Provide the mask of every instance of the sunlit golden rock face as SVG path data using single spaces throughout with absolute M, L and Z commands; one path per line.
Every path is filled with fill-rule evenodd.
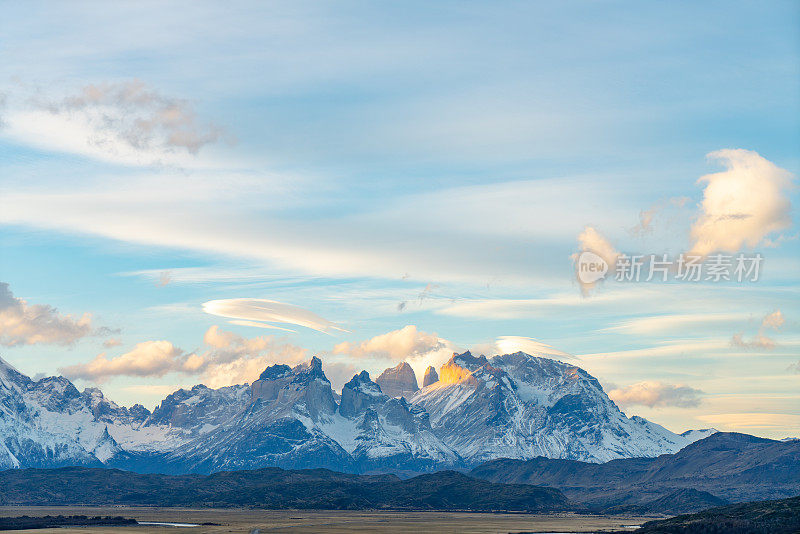
M 462 354 L 454 353 L 450 360 L 441 367 L 439 378 L 438 385 L 444 385 L 459 382 L 465 379 L 479 380 L 481 376 L 487 372 L 491 373 L 496 370 L 490 366 L 485 356 L 475 357 L 468 351 Z
M 444 364 L 441 368 L 439 376 L 439 382 L 442 384 L 455 383 L 471 375 L 471 371 L 468 370 L 451 361 Z

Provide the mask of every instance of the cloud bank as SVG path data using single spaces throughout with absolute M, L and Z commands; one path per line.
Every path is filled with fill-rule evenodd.
M 220 329 L 216 325 L 209 328 L 204 335 L 204 347 L 201 351 L 187 352 L 167 341 L 148 341 L 137 344 L 133 350 L 110 359 L 104 352 L 89 362 L 60 368 L 58 372 L 71 379 L 81 379 L 93 382 L 100 382 L 117 376 L 162 377 L 169 373 L 180 373 L 186 375 L 201 376 L 206 384 L 212 387 L 219 387 L 252 381 L 269 365 L 276 363 L 296 364 L 306 358 L 306 350 L 278 340 L 271 336 L 248 338 Z
M 372 365 L 389 367 L 401 361 L 406 361 L 412 366 L 418 378 L 422 377 L 427 366 L 432 365 L 437 367 L 444 363 L 459 347 L 447 340 L 440 338 L 436 333 L 428 333 L 418 330 L 415 325 L 407 325 L 401 329 L 382 334 L 359 343 L 344 342 L 336 345 L 333 350 L 333 354 L 361 360 L 371 360 Z
M 623 388 L 613 389 L 607 393 L 613 401 L 622 406 L 628 406 L 641 405 L 653 408 L 664 407 L 672 407 L 689 408 L 698 406 L 701 401 L 702 391 L 685 385 L 673 385 L 658 381 L 643 381 Z
M 88 363 L 64 367 L 59 369 L 60 374 L 72 379 L 101 380 L 109 377 L 118 376 L 160 377 L 170 372 L 178 371 L 190 374 L 197 372 L 204 364 L 203 360 L 195 354 L 188 354 L 168 341 L 146 341 L 137 344 L 133 350 L 111 359 L 107 358 L 106 353 L 102 353 Z
M 91 315 L 87 313 L 78 318 L 68 315 L 60 314 L 57 309 L 45 304 L 29 304 L 24 300 L 14 296 L 8 284 L 0 282 L 0 344 L 8 347 L 39 344 L 71 345 L 80 339 L 89 336 L 110 333 L 108 329 L 101 328 L 97 329 L 93 327 Z

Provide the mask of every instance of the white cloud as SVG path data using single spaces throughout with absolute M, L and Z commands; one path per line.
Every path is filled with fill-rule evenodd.
M 198 371 L 203 366 L 203 360 L 195 354 L 187 354 L 167 340 L 139 342 L 134 349 L 122 355 L 109 359 L 102 353 L 88 363 L 64 367 L 59 369 L 60 373 L 72 379 L 101 380 L 111 376 L 136 376 L 159 377 L 174 371 L 180 371 L 190 373 Z
M 238 383 L 253 382 L 267 366 L 277 363 L 296 365 L 307 358 L 307 350 L 281 341 L 271 336 L 248 338 L 229 332 L 220 330 L 217 326 L 212 326 L 203 337 L 208 349 L 202 354 L 206 363 L 203 372 L 204 382 L 211 387 L 220 387 Z
M 608 267 L 608 272 L 613 272 L 615 268 L 616 263 L 619 253 L 609 241 L 593 227 L 587 225 L 578 236 L 581 252 L 591 252 L 602 258 Z M 597 285 L 597 281 L 583 281 L 576 270 L 576 278 L 581 286 L 582 294 L 587 295 Z M 573 255 L 573 260 L 576 261 L 576 266 L 580 266 L 577 262 L 578 255 Z
M 475 345 L 472 350 L 474 353 L 483 354 L 489 356 L 495 355 L 510 354 L 521 351 L 534 356 L 538 356 L 560 360 L 571 360 L 577 359 L 577 357 L 559 350 L 547 344 L 529 337 L 519 336 L 501 336 L 496 339 L 494 343 Z
M 84 337 L 109 333 L 108 329 L 95 329 L 92 324 L 91 315 L 87 313 L 78 318 L 68 315 L 61 315 L 56 308 L 43 304 L 29 304 L 25 300 L 15 297 L 11 291 L 8 284 L 0 282 L 0 344 L 10 347 L 21 345 L 46 344 L 70 345 Z
M 613 401 L 622 406 L 628 406 L 641 405 L 651 407 L 666 407 L 671 406 L 684 408 L 695 407 L 700 404 L 702 391 L 686 385 L 677 385 L 669 384 L 658 381 L 644 381 L 621 388 L 613 389 L 607 393 Z
M 681 340 L 674 340 L 664 341 L 654 346 L 616 351 L 578 354 L 578 357 L 584 360 L 595 360 L 606 361 L 614 359 L 641 358 L 652 358 L 669 356 L 706 354 L 710 352 L 722 351 L 730 345 L 723 339 L 699 339 Z
M 775 348 L 776 344 L 774 340 L 760 333 L 749 340 L 745 340 L 743 337 L 743 333 L 735 333 L 731 339 L 731 345 L 738 348 L 758 350 L 771 350 Z
M 36 184 L 0 189 L 0 222 L 47 228 L 63 232 L 87 233 L 129 242 L 209 252 L 267 265 L 272 272 L 342 278 L 357 276 L 397 279 L 407 272 L 412 280 L 485 284 L 489 281 L 528 286 L 546 281 L 564 280 L 563 257 L 570 252 L 570 237 L 580 232 L 584 216 L 604 221 L 610 216 L 587 199 L 605 196 L 593 180 L 543 180 L 451 188 L 433 193 L 402 195 L 380 206 L 362 205 L 355 211 L 336 202 L 339 191 L 326 184 L 271 179 L 272 172 L 240 175 L 225 172 L 184 175 L 163 170 L 154 175 L 142 175 L 78 184 Z M 326 191 L 327 208 L 318 214 L 295 216 L 284 205 L 301 206 L 316 202 L 320 191 Z M 174 268 L 170 279 L 177 282 L 182 274 Z M 591 191 L 585 198 L 575 194 L 578 190 Z M 603 208 L 618 206 L 611 197 Z M 569 204 L 575 207 L 565 215 L 562 206 Z M 160 272 L 148 274 L 157 282 Z M 295 189 L 283 187 L 289 181 Z
M 347 332 L 334 323 L 323 318 L 308 310 L 292 305 L 264 299 L 243 298 L 208 301 L 203 304 L 203 310 L 210 314 L 240 320 L 235 324 L 244 324 L 240 321 L 246 321 L 245 325 L 254 326 L 253 322 L 259 322 L 257 326 L 265 328 L 275 327 L 271 323 L 291 324 L 301 326 L 321 332 L 329 334 L 333 331 Z
M 292 333 L 296 333 L 296 330 L 294 330 L 267 323 L 263 323 L 255 321 L 243 320 L 230 320 L 229 323 L 241 326 L 247 326 L 260 328 L 264 329 L 268 329 L 279 330 L 288 332 Z
M 756 350 L 773 350 L 778 344 L 764 333 L 766 329 L 779 330 L 785 323 L 785 319 L 781 310 L 777 310 L 768 314 L 763 318 L 758 334 L 750 340 L 745 340 L 742 333 L 733 334 L 731 341 L 732 346 L 740 348 Z
M 572 309 L 580 309 L 584 310 L 588 307 L 596 307 L 609 306 L 619 308 L 629 305 L 640 305 L 644 302 L 651 302 L 653 298 L 663 297 L 663 293 L 651 287 L 643 285 L 635 287 L 626 287 L 601 293 L 590 299 L 586 299 L 573 292 L 551 294 L 553 295 L 537 298 L 460 299 L 436 310 L 436 313 L 450 316 L 476 318 L 505 319 L 534 318 L 546 316 L 555 313 L 563 313 Z
M 770 234 L 787 228 L 791 225 L 790 204 L 787 192 L 792 183 L 792 175 L 787 171 L 778 167 L 755 152 L 741 149 L 726 149 L 710 153 L 709 157 L 719 161 L 726 167 L 725 171 L 701 177 L 699 181 L 706 183 L 700 214 L 691 229 L 692 245 L 690 253 L 705 256 L 715 252 L 736 252 L 745 247 L 755 247 Z
M 205 346 L 203 351 L 189 353 L 164 340 L 142 342 L 129 352 L 109 359 L 103 352 L 90 362 L 61 368 L 60 372 L 69 378 L 98 382 L 117 376 L 161 377 L 169 373 L 180 373 L 186 375 L 200 376 L 208 386 L 217 387 L 253 381 L 268 365 L 275 363 L 296 364 L 306 358 L 306 350 L 281 341 L 271 336 L 248 338 L 220 329 L 216 325 L 209 328 L 204 335 Z
M 428 333 L 418 330 L 415 325 L 407 325 L 401 329 L 382 334 L 359 343 L 344 342 L 335 346 L 332 352 L 336 355 L 343 355 L 362 360 L 371 360 L 372 367 L 380 365 L 390 366 L 401 361 L 407 361 L 420 379 L 428 365 L 439 366 L 447 360 L 457 348 L 454 344 L 447 340 L 440 338 L 436 333 Z
M 189 102 L 163 95 L 139 80 L 85 85 L 74 95 L 58 99 L 39 97 L 29 104 L 33 107 L 16 109 L 8 113 L 4 135 L 41 148 L 79 154 L 102 160 L 132 165 L 177 164 L 188 161 L 186 156 L 195 154 L 204 146 L 217 141 L 221 135 L 221 129 L 214 125 L 200 121 Z
M 770 328 L 774 330 L 779 330 L 785 323 L 785 319 L 783 314 L 781 310 L 777 310 L 773 312 L 766 315 L 762 321 L 762 328 Z
M 401 329 L 379 335 L 357 344 L 346 342 L 341 343 L 335 346 L 333 352 L 337 354 L 346 353 L 357 358 L 381 356 L 392 360 L 401 361 L 412 356 L 443 348 L 447 342 L 436 335 L 419 331 L 415 325 L 407 325 Z
M 601 330 L 603 332 L 621 332 L 629 334 L 638 334 L 645 335 L 674 330 L 682 331 L 699 327 L 705 327 L 715 324 L 723 324 L 746 320 L 750 314 L 744 313 L 696 313 L 694 314 L 669 314 L 636 318 L 627 320 Z

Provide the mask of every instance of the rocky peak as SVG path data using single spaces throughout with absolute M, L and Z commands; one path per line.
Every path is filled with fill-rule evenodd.
M 325 382 L 329 382 L 323 371 L 321 359 L 315 356 L 307 363 L 297 365 L 295 368 L 291 369 L 295 376 L 294 382 L 301 382 L 319 379 Z
M 321 359 L 315 356 L 309 362 L 297 365 L 287 372 L 287 366 L 279 365 L 274 365 L 266 369 L 258 380 L 254 381 L 251 387 L 251 402 L 260 410 L 271 404 L 276 410 L 294 410 L 315 420 L 323 413 L 333 413 L 336 408 L 336 403 L 330 383 L 323 371 Z
M 141 404 L 137 403 L 129 408 L 129 411 L 134 420 L 139 421 L 144 421 L 149 417 L 151 412 L 145 407 Z
M 0 357 L 0 387 L 4 387 L 7 389 L 16 388 L 14 389 L 26 388 L 32 381 L 26 376 L 21 373 L 9 363 Z
M 428 366 L 424 374 L 422 386 L 423 388 L 428 386 L 439 381 L 439 377 L 436 370 L 433 366 Z
M 292 369 L 288 365 L 282 364 L 275 364 L 268 367 L 263 371 L 259 377 L 259 380 L 272 380 L 285 377 L 292 373 Z
M 83 408 L 84 406 L 81 394 L 69 380 L 60 376 L 55 377 L 47 377 L 28 384 L 29 395 L 35 398 L 40 405 L 51 411 L 72 413 Z
M 452 362 L 463 368 L 473 371 L 487 364 L 488 362 L 487 358 L 483 355 L 477 357 L 473 356 L 469 350 L 461 354 L 454 353 L 448 363 Z
M 387 396 L 383 394 L 379 385 L 372 381 L 366 371 L 363 371 L 356 375 L 343 387 L 339 409 L 340 413 L 346 417 L 351 417 L 360 413 L 377 403 L 387 400 Z
M 607 398 L 600 384 L 596 378 L 577 366 L 548 358 L 534 356 L 521 352 L 495 356 L 490 361 L 490 365 L 501 369 L 508 374 L 512 381 L 516 384 L 518 393 L 527 401 L 534 401 L 545 406 L 552 406 L 564 395 L 577 395 L 583 397 L 591 397 L 602 404 L 606 404 Z
M 443 383 L 451 383 L 458 382 L 469 377 L 476 371 L 489 366 L 488 361 L 485 356 L 475 357 L 468 351 L 461 354 L 454 353 L 448 362 L 441 367 L 439 378 Z
M 250 388 L 245 385 L 232 386 L 215 389 L 200 384 L 189 389 L 180 389 L 169 395 L 156 407 L 148 420 L 148 424 L 165 425 L 186 429 L 191 429 L 201 427 L 205 424 L 218 424 L 243 408 L 247 401 L 247 396 Z
M 108 423 L 120 422 L 131 424 L 141 424 L 151 415 L 150 411 L 140 404 L 136 404 L 130 408 L 118 405 L 111 400 L 106 398 L 100 389 L 91 387 L 85 389 L 81 394 L 84 404 L 92 413 L 96 420 Z
M 322 362 L 316 355 L 308 362 L 297 365 L 293 368 L 283 364 L 277 364 L 267 367 L 261 374 L 258 380 L 254 381 L 251 387 L 251 400 L 254 402 L 259 399 L 268 401 L 277 399 L 281 391 L 291 384 L 295 384 L 299 387 L 310 384 L 316 381 L 323 383 L 330 389 L 330 384 L 322 369 Z
M 406 362 L 402 362 L 393 368 L 386 369 L 375 381 L 383 392 L 391 397 L 409 397 L 419 389 L 415 374 L 410 365 Z
M 344 387 L 349 389 L 361 391 L 374 396 L 383 394 L 382 391 L 378 385 L 370 379 L 369 373 L 366 371 L 362 371 L 353 377 Z

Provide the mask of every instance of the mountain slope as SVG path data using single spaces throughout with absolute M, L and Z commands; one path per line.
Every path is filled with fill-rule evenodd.
M 363 371 L 344 386 L 337 415 L 321 423 L 323 431 L 335 438 L 350 454 L 363 471 L 392 469 L 402 465 L 402 470 L 427 471 L 460 465 L 460 458 L 454 451 L 442 443 L 431 429 L 428 414 L 417 407 L 409 404 L 403 397 L 393 398 L 383 393 L 379 385 L 371 381 L 368 373 Z
M 336 468 L 350 471 L 355 469 L 352 458 L 340 445 L 321 430 L 319 424 L 333 417 L 337 407 L 329 382 L 322 371 L 322 361 L 314 357 L 308 364 L 299 365 L 292 369 L 285 365 L 274 365 L 266 369 L 252 385 L 250 398 L 244 408 L 215 429 L 176 448 L 166 455 L 165 460 L 171 472 L 202 472 L 275 466 L 290 468 L 323 467 Z
M 371 476 L 343 474 L 323 469 L 287 471 L 277 468 L 243 471 L 221 472 L 210 475 L 146 475 L 110 469 L 64 468 L 53 470 L 28 469 L 0 472 L 0 505 L 110 505 L 218 507 L 243 506 L 264 508 L 335 509 L 471 510 L 476 511 L 509 510 L 531 512 L 564 510 L 570 508 L 567 500 L 558 490 L 527 485 L 504 485 L 477 479 L 452 471 L 445 471 L 402 480 L 393 475 Z
M 697 533 L 720 534 L 795 534 L 800 531 L 800 496 L 786 499 L 731 505 L 713 508 L 689 515 L 683 515 L 663 520 L 646 522 L 637 532 L 643 534 L 692 534 Z
M 688 438 L 672 433 L 660 426 L 638 417 L 627 418 L 608 397 L 596 379 L 578 367 L 549 359 L 531 356 L 521 352 L 486 359 L 467 353 L 454 355 L 441 369 L 439 380 L 417 392 L 409 401 L 430 413 L 432 427 L 440 438 L 469 462 L 475 464 L 494 458 L 532 458 L 540 456 L 602 462 L 618 458 L 655 456 L 678 450 L 690 442 Z
M 60 407 L 54 400 L 60 393 L 64 404 L 71 406 L 78 405 L 81 396 L 68 381 L 62 382 L 57 379 L 46 379 L 36 382 L 22 374 L 0 358 L 0 455 L 0 469 L 16 468 L 24 466 L 51 467 L 66 465 L 101 465 L 100 459 L 114 453 L 117 447 L 105 430 L 96 426 L 85 429 L 70 426 L 71 421 L 56 417 L 54 410 Z M 66 415 L 81 419 L 81 414 L 73 415 L 67 411 Z M 86 412 L 85 417 L 91 421 L 92 415 Z
M 651 458 L 621 459 L 601 464 L 539 458 L 524 461 L 508 459 L 490 461 L 472 470 L 471 475 L 496 482 L 511 483 L 528 483 L 559 488 L 570 498 L 599 509 L 614 507 L 618 510 L 641 512 L 659 505 L 663 513 L 682 511 L 675 504 L 678 498 L 690 503 L 696 501 L 699 508 L 715 502 L 709 496 L 732 502 L 739 502 L 784 497 L 800 494 L 800 442 L 784 442 L 764 439 L 738 433 L 716 433 L 686 447 L 677 453 Z M 658 503 L 654 501 L 673 494 L 671 508 L 666 510 L 667 502 Z M 706 493 L 704 495 L 681 493 L 684 488 Z

